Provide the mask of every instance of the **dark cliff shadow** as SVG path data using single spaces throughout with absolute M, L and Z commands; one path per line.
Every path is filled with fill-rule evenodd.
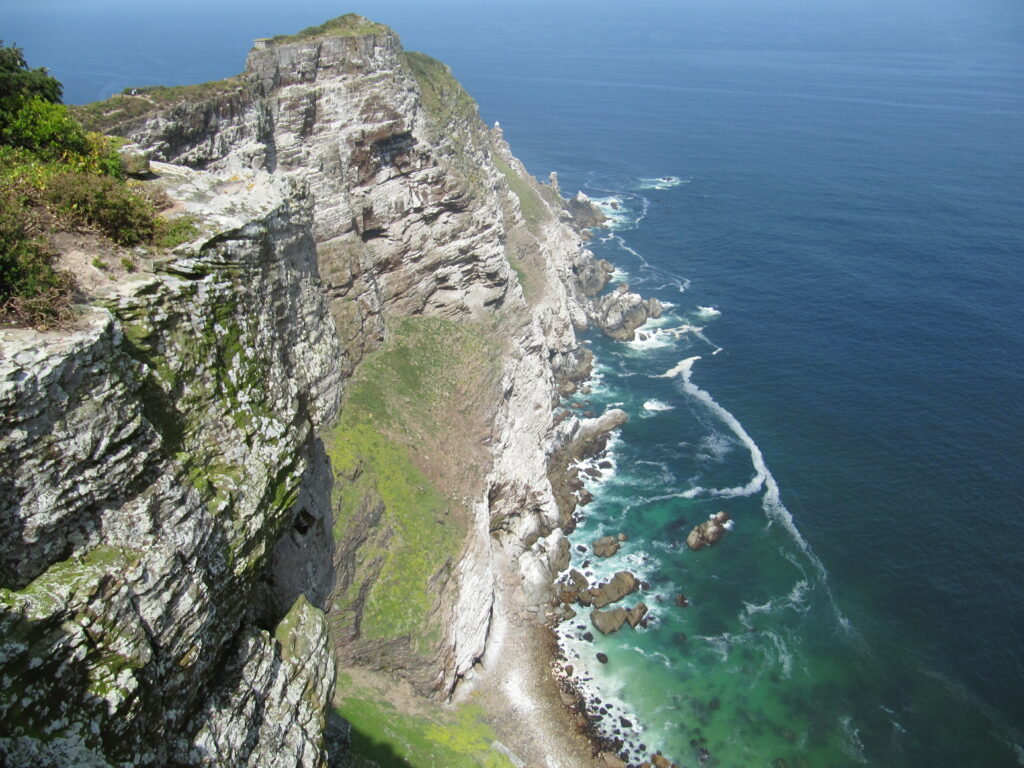
M 330 768 L 346 768 L 351 765 L 365 768 L 434 768 L 433 765 L 413 764 L 397 754 L 391 745 L 377 740 L 347 723 L 337 712 L 332 711 L 328 714 L 327 737 L 327 748 Z

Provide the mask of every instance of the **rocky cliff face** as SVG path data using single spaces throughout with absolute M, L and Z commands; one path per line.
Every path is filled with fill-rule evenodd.
M 552 576 L 567 563 L 565 498 L 555 499 L 548 463 L 581 435 L 575 418 L 555 425 L 551 406 L 589 367 L 574 331 L 626 305 L 625 325 L 637 323 L 639 298 L 625 292 L 595 302 L 610 273 L 585 250 L 559 195 L 531 178 L 443 65 L 422 55 L 404 53 L 394 33 L 361 20 L 345 34 L 285 40 L 250 54 L 246 75 L 210 99 L 179 104 L 119 128 L 161 160 L 160 179 L 182 206 L 203 217 L 205 235 L 143 276 L 99 294 L 74 333 L 3 332 L 0 365 L 0 587 L 0 668 L 2 672 L 0 754 L 23 764 L 323 765 L 323 714 L 334 687 L 334 657 L 395 670 L 425 693 L 448 693 L 484 653 L 502 581 L 521 580 L 526 601 L 547 600 Z M 411 316 L 437 318 L 467 369 L 495 367 L 472 387 L 445 381 L 439 407 L 463 420 L 461 432 L 406 435 L 401 420 L 336 421 L 364 406 L 344 400 L 347 382 L 370 378 L 395 337 L 394 322 Z M 393 557 L 412 521 L 401 518 L 379 464 L 383 455 L 399 457 L 438 486 L 438 525 L 451 515 L 452 553 L 425 563 L 425 607 L 416 632 L 376 625 L 403 564 Z M 479 366 L 465 340 L 484 327 L 492 345 Z M 392 358 L 411 367 L 397 383 L 424 386 L 416 361 L 404 358 Z M 363 436 L 376 448 L 358 453 Z M 465 443 L 446 455 L 444 442 Z
M 250 764 L 295 764 L 268 751 L 274 742 L 287 743 L 300 728 L 309 735 L 299 765 L 323 764 L 321 723 L 333 682 L 331 654 L 306 663 L 328 641 L 323 614 L 300 598 L 296 605 L 249 599 L 268 577 L 273 545 L 294 526 L 295 506 L 319 452 L 316 432 L 338 411 L 340 379 L 333 361 L 339 356 L 314 258 L 309 200 L 294 184 L 255 173 L 229 187 L 183 171 L 168 181 L 171 192 L 205 213 L 210 235 L 157 273 L 115 286 L 89 308 L 73 332 L 3 331 L 0 367 L 0 454 L 3 585 L 0 594 L 1 715 L 5 724 L 0 751 L 11 765 L 223 764 L 220 755 L 248 756 L 259 745 L 263 757 Z M 249 678 L 264 683 L 254 698 L 270 699 L 284 685 L 309 689 L 302 706 L 292 709 L 280 701 L 225 708 Z M 283 619 L 291 631 L 283 644 L 267 634 Z

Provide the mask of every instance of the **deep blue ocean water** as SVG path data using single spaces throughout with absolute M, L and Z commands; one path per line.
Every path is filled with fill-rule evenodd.
M 91 101 L 130 85 L 200 81 L 239 72 L 251 38 L 296 29 L 354 9 L 393 26 L 407 45 L 447 61 L 491 121 L 500 120 L 514 151 L 539 178 L 557 169 L 562 186 L 617 205 L 615 226 L 591 244 L 635 290 L 673 305 L 642 342 L 625 344 L 589 336 L 599 362 L 592 408 L 621 403 L 632 417 L 613 446 L 614 474 L 606 474 L 573 541 L 585 544 L 601 533 L 625 531 L 630 541 L 612 561 L 587 566 L 598 574 L 629 566 L 652 584 L 644 599 L 657 618 L 648 630 L 598 639 L 611 663 L 593 663 L 594 646 L 565 635 L 596 693 L 645 729 L 629 737 L 692 767 L 706 748 L 721 765 L 1011 766 L 1021 764 L 1024 712 L 1024 436 L 1024 14 L 1011 3 L 864 4 L 822 9 L 808 3 L 646 2 L 631 3 L 368 3 L 352 8 L 317 1 L 286 8 L 266 3 L 9 3 L 0 14 L 0 37 L 23 45 L 32 65 L 49 65 L 65 83 L 69 102 Z M 694 525 L 719 508 L 734 516 L 734 528 L 717 546 L 694 554 L 679 544 Z M 675 608 L 674 594 L 686 593 L 691 607 Z

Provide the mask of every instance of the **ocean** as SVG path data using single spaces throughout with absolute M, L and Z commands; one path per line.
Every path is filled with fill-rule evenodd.
M 127 86 L 215 79 L 239 71 L 252 37 L 291 31 L 353 9 L 397 29 L 406 46 L 443 59 L 478 101 L 485 121 L 500 121 L 513 150 L 540 179 L 556 169 L 563 192 L 581 189 L 604 206 L 614 221 L 589 244 L 634 290 L 663 301 L 668 311 L 631 344 L 586 334 L 598 362 L 586 409 L 617 405 L 630 413 L 573 538 L 574 566 L 597 577 L 628 568 L 651 584 L 639 597 L 651 608 L 651 626 L 585 641 L 586 620 L 563 625 L 563 643 L 587 689 L 609 712 L 602 725 L 623 735 L 634 754 L 656 747 L 683 766 L 1011 766 L 1024 764 L 1024 517 L 1024 63 L 1024 11 L 1005 2 L 867 3 L 824 9 L 806 2 L 595 2 L 586 3 L 382 2 L 342 8 L 320 1 L 285 8 L 265 2 L 241 3 L 7 3 L 2 37 L 23 46 L 31 66 L 48 65 L 65 84 L 68 102 L 91 101 Z M 683 543 L 692 527 L 722 509 L 733 527 L 717 545 L 694 553 Z M 603 534 L 621 532 L 628 538 L 618 555 L 601 561 L 576 549 Z

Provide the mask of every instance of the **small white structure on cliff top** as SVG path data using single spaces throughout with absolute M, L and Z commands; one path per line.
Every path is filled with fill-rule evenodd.
M 257 38 L 253 40 L 253 46 L 255 50 L 262 50 L 270 46 L 273 42 L 273 38 Z

